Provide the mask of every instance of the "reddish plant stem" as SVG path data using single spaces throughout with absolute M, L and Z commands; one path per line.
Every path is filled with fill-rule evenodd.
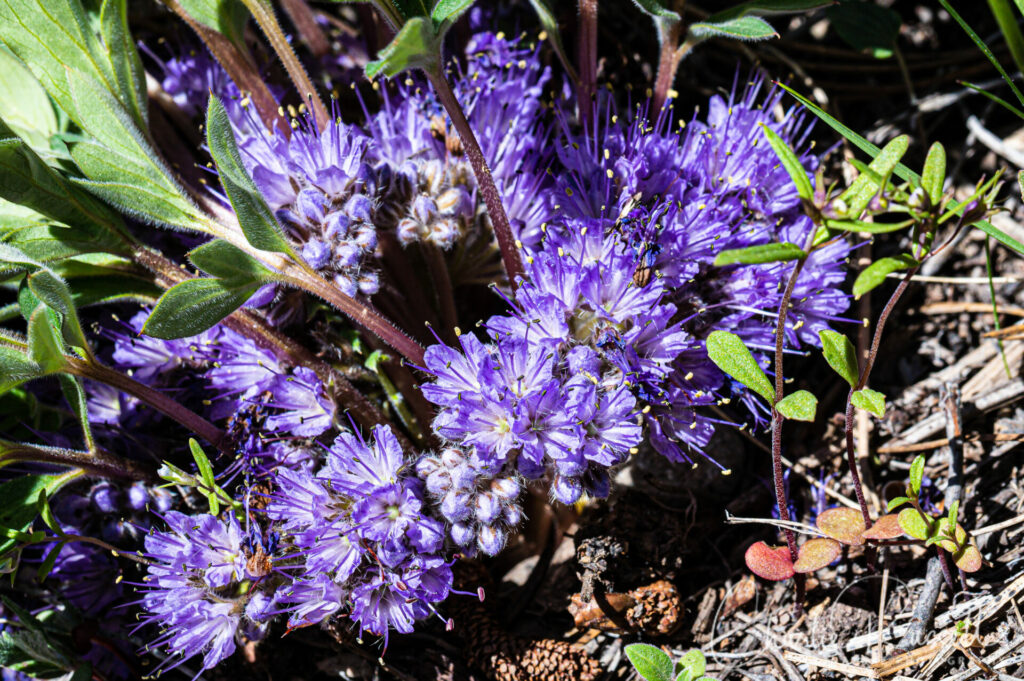
M 314 13 L 304 0 L 281 0 L 281 4 L 296 29 L 309 48 L 313 55 L 318 58 L 330 53 L 330 42 L 318 23 Z
M 577 95 L 577 101 L 580 118 L 585 124 L 590 122 L 593 114 L 594 100 L 596 93 L 597 47 L 598 33 L 598 0 L 579 0 L 578 4 L 579 12 L 579 31 L 577 39 L 577 69 L 579 76 L 579 87 Z
M 504 265 L 510 284 L 514 289 L 517 285 L 517 279 L 524 275 L 523 266 L 513 233 L 498 190 L 477 139 L 447 79 L 440 68 L 424 70 L 439 99 L 449 115 L 458 133 L 471 165 L 490 217 L 501 252 Z
M 652 119 L 657 117 L 668 98 L 668 94 L 672 87 L 680 60 L 677 54 L 682 27 L 682 20 L 671 21 L 658 19 L 659 35 L 661 47 L 651 110 L 649 114 Z
M 441 334 L 452 346 L 456 345 L 455 329 L 458 322 L 452 283 L 443 251 L 433 243 L 425 243 L 423 247 L 424 255 L 437 296 L 442 325 Z
M 223 452 L 227 452 L 227 444 L 224 432 L 205 419 L 164 394 L 133 379 L 128 376 L 99 363 L 89 363 L 76 358 L 67 358 L 66 371 L 73 375 L 103 383 L 135 397 L 152 408 L 162 413 L 204 439 Z
M 120 458 L 101 450 L 94 454 L 89 452 L 21 443 L 4 442 L 3 453 L 0 457 L 0 465 L 18 461 L 32 462 L 65 466 L 81 469 L 85 474 L 107 478 L 116 478 L 128 480 L 139 480 L 155 482 L 159 479 L 153 471 L 136 462 Z
M 266 128 L 272 131 L 276 130 L 286 135 L 290 135 L 290 128 L 285 117 L 279 113 L 279 105 L 249 58 L 227 38 L 218 32 L 203 25 L 193 19 L 177 0 L 164 0 L 165 4 L 185 21 L 197 34 L 242 93 L 248 95 Z
M 869 528 L 873 525 L 857 467 L 853 430 L 854 418 L 854 410 L 852 399 L 854 393 L 866 387 L 877 355 L 886 322 L 917 271 L 918 266 L 909 270 L 888 300 L 879 317 L 865 363 L 855 386 L 849 391 L 846 406 L 845 440 L 848 463 L 856 496 L 866 527 Z

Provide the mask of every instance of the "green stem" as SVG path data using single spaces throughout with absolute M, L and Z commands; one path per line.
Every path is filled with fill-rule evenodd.
M 86 474 L 107 478 L 154 481 L 158 479 L 154 471 L 148 470 L 137 463 L 120 458 L 101 450 L 93 453 L 54 447 L 0 440 L 0 465 L 16 462 L 31 462 L 67 466 L 80 469 Z
M 510 285 L 514 288 L 518 285 L 517 280 L 525 274 L 514 235 L 499 193 L 477 139 L 440 66 L 424 70 L 439 99 L 449 115 L 459 135 L 468 157 L 490 217 L 501 252 L 503 261 Z

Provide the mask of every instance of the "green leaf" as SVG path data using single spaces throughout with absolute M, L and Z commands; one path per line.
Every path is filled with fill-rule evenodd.
M 867 388 L 852 393 L 851 401 L 854 406 L 869 412 L 881 418 L 885 416 L 885 397 L 883 393 Z
M 633 0 L 634 4 L 642 11 L 656 19 L 665 19 L 679 21 L 681 18 L 678 13 L 666 7 L 662 0 Z
M 798 195 L 805 201 L 812 202 L 814 197 L 814 190 L 807 173 L 796 154 L 786 141 L 779 136 L 774 130 L 762 123 L 761 128 L 769 143 L 797 188 Z
M 224 106 L 216 96 L 210 96 L 207 114 L 207 143 L 217 168 L 221 183 L 235 211 L 242 230 L 248 242 L 254 247 L 261 250 L 292 254 L 292 249 L 274 215 L 242 163 L 231 124 Z
M 907 534 L 915 539 L 922 540 L 926 540 L 933 535 L 936 526 L 934 519 L 915 508 L 905 508 L 898 514 L 898 521 L 901 528 Z
M 407 20 L 398 33 L 387 46 L 378 53 L 378 59 L 367 63 L 365 71 L 367 77 L 373 79 L 382 73 L 388 77 L 392 77 L 406 70 L 417 68 L 430 71 L 436 68 L 439 57 L 439 47 L 432 27 L 429 21 L 422 17 L 415 17 Z
M 716 257 L 713 264 L 717 266 L 725 266 L 735 264 L 758 264 L 774 262 L 797 260 L 806 257 L 806 253 L 796 244 L 784 242 L 780 243 L 772 243 L 722 251 Z
M 747 387 L 761 395 L 770 403 L 774 403 L 774 388 L 766 375 L 743 342 L 737 335 L 723 331 L 714 331 L 707 338 L 706 345 L 709 358 L 724 372 Z
M 909 136 L 903 134 L 891 140 L 871 162 L 868 167 L 872 172 L 861 172 L 839 198 L 847 207 L 846 215 L 852 218 L 859 218 L 872 199 L 878 192 L 882 184 L 892 173 L 895 167 L 906 152 L 909 146 Z
M 905 496 L 899 496 L 890 500 L 887 505 L 887 512 L 892 512 L 895 508 L 910 502 L 909 498 Z
M 57 132 L 59 128 L 56 116 L 50 98 L 32 73 L 10 52 L 0 49 L 0 94 L 0 116 L 18 136 L 25 140 L 37 151 L 49 149 L 49 138 Z
M 72 408 L 83 432 L 83 437 L 87 450 L 91 452 L 95 451 L 95 442 L 89 422 L 87 398 L 80 378 L 68 374 L 60 373 L 58 377 L 64 397 Z
M 954 500 L 949 509 L 947 516 L 947 527 L 951 526 L 956 528 L 959 508 L 959 500 Z
M 38 513 L 38 501 L 40 493 L 45 491 L 47 498 L 51 498 L 69 478 L 65 475 L 25 475 L 0 484 L 0 497 L 3 501 L 0 511 L 0 526 L 25 532 L 29 530 Z M 0 539 L 0 556 L 16 547 L 17 539 Z
M 909 474 L 909 483 L 911 492 L 916 498 L 920 493 L 926 459 L 923 455 L 918 455 L 912 463 Z
M 843 124 L 827 113 L 813 102 L 783 83 L 778 85 L 788 92 L 809 110 L 858 148 L 869 155 L 873 156 L 879 153 L 879 148 Z M 982 220 L 972 224 L 1005 246 L 1019 254 L 1024 256 L 1024 244 L 1009 235 L 986 221 Z M 921 177 L 902 164 L 897 164 L 894 173 L 905 181 L 920 184 Z M 954 207 L 963 207 L 961 203 L 951 200 L 947 204 Z
M 32 314 L 28 322 L 28 340 L 29 358 L 42 369 L 43 374 L 54 373 L 63 369 L 66 363 L 66 358 L 63 351 L 63 343 L 51 321 L 49 311 L 44 307 L 38 307 Z
M 221 239 L 214 239 L 189 252 L 188 257 L 194 266 L 208 274 L 230 280 L 263 282 L 271 280 L 275 276 L 273 272 L 257 260 L 231 244 Z
M 192 454 L 200 474 L 200 478 L 204 486 L 197 489 L 207 498 L 211 514 L 215 516 L 219 514 L 220 507 L 217 496 L 218 486 L 215 479 L 211 463 L 199 444 L 194 438 L 189 438 L 189 446 Z
M 674 672 L 677 674 L 676 681 L 695 681 L 705 674 L 706 668 L 706 662 L 705 657 L 699 649 L 692 649 L 688 651 L 675 662 Z
M 37 570 L 36 575 L 36 580 L 41 583 L 47 578 L 52 570 L 56 560 L 65 544 L 58 541 L 52 547 Z
M 245 27 L 250 14 L 247 8 L 238 0 L 178 0 L 181 6 L 189 16 L 204 26 L 218 32 L 226 37 L 238 48 L 247 51 L 244 36 Z
M 1020 103 L 1024 104 L 1024 96 L 1019 89 L 1011 77 L 1007 73 L 999 61 L 985 43 L 971 28 L 954 8 L 949 4 L 947 0 L 939 0 L 940 3 L 968 35 L 978 48 L 994 66 L 1000 75 L 1014 93 Z
M 659 648 L 648 644 L 637 643 L 628 645 L 624 649 L 626 655 L 639 675 L 647 681 L 673 681 L 673 674 L 674 666 L 670 656 Z
M 895 46 L 901 24 L 900 16 L 892 9 L 878 5 L 873 2 L 849 1 L 838 3 L 828 8 L 825 13 L 833 28 L 842 40 L 858 51 L 870 53 L 877 58 L 887 58 L 891 56 Z
M 127 0 L 103 0 L 100 15 L 101 33 L 107 52 L 113 74 L 118 84 L 119 98 L 126 107 L 140 127 L 145 128 L 148 123 L 148 98 L 145 75 L 136 47 L 129 30 L 127 12 Z
M 854 297 L 858 297 L 880 285 L 890 273 L 917 267 L 920 263 L 909 254 L 902 254 L 895 257 L 885 257 L 875 261 L 861 272 L 856 279 L 853 286 Z
M 941 202 L 946 171 L 946 154 L 943 145 L 936 141 L 930 146 L 923 168 L 921 185 L 927 194 L 932 206 L 938 207 Z
M 96 141 L 74 143 L 70 153 L 87 179 L 77 183 L 127 213 L 146 221 L 192 230 L 198 230 L 197 211 L 125 109 L 112 95 L 97 84 L 95 80 L 80 72 L 70 72 L 69 81 L 75 112 L 72 117 Z
M 796 13 L 808 11 L 822 7 L 826 7 L 834 4 L 836 0 L 751 0 L 712 15 L 708 20 L 714 22 L 726 20 L 751 14 L 762 15 L 770 15 Z
M 869 222 L 853 219 L 825 219 L 824 224 L 827 228 L 858 233 L 862 232 L 876 234 L 889 233 L 902 230 L 907 228 L 914 224 L 914 219 L 910 219 L 896 223 L 878 222 Z
M 697 22 L 690 25 L 688 30 L 689 39 L 699 41 L 711 38 L 727 38 L 745 41 L 759 41 L 779 37 L 770 24 L 758 17 L 750 15 L 717 23 L 703 22 Z
M 27 277 L 28 286 L 35 296 L 52 309 L 60 314 L 63 322 L 62 327 L 63 336 L 69 344 L 82 348 L 85 353 L 90 353 L 90 347 L 86 338 L 76 311 L 72 295 L 68 285 L 64 282 L 51 271 L 42 269 Z
M 775 405 L 778 412 L 788 419 L 811 422 L 815 419 L 817 404 L 817 398 L 811 393 L 805 390 L 799 390 L 786 396 Z
M 855 349 L 851 341 L 844 335 L 831 330 L 824 330 L 819 332 L 819 337 L 822 343 L 823 355 L 830 366 L 853 387 L 859 379 L 859 367 Z
M 0 393 L 4 393 L 22 383 L 43 376 L 46 372 L 36 363 L 30 359 L 25 351 L 6 345 L 0 345 Z
M 160 339 L 173 339 L 194 336 L 212 327 L 244 304 L 258 288 L 260 284 L 253 282 L 234 283 L 216 278 L 198 278 L 184 281 L 172 287 L 160 298 L 142 329 L 143 333 Z
M 445 22 L 453 23 L 475 3 L 475 0 L 439 0 L 433 9 L 430 16 L 435 26 L 439 26 Z

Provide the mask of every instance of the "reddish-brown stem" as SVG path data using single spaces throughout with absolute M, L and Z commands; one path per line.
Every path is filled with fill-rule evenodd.
M 304 101 L 310 103 L 318 128 L 324 131 L 330 120 L 328 112 L 305 70 L 283 32 L 271 5 L 263 0 L 242 0 L 253 15 L 274 51 L 281 60 L 290 79 Z
M 227 443 L 224 431 L 161 392 L 136 381 L 128 376 L 99 363 L 90 363 L 74 358 L 67 358 L 66 371 L 71 374 L 103 383 L 135 397 L 144 403 L 167 416 L 201 437 L 220 450 L 226 452 Z
M 579 114 L 582 121 L 589 122 L 593 114 L 594 100 L 596 93 L 597 48 L 598 32 L 598 0 L 579 0 L 579 31 L 577 39 L 577 69 L 579 76 L 579 88 L 577 94 Z
M 81 469 L 86 475 L 133 480 L 158 481 L 155 471 L 146 468 L 137 462 L 120 458 L 101 450 L 95 453 L 45 446 L 3 441 L 2 452 L 0 456 L 0 465 L 21 461 L 67 466 Z
M 177 0 L 164 0 L 165 4 L 185 21 L 197 34 L 242 93 L 247 95 L 255 107 L 262 121 L 268 130 L 277 130 L 286 135 L 290 134 L 290 128 L 285 117 L 279 113 L 279 107 L 277 102 L 253 64 L 230 40 L 218 32 L 203 25 L 193 19 Z
M 652 119 L 656 118 L 667 100 L 674 81 L 680 59 L 677 54 L 682 27 L 682 21 L 657 19 L 660 44 L 659 60 L 651 110 L 649 114 Z
M 318 58 L 330 53 L 330 42 L 318 23 L 314 13 L 304 0 L 281 0 L 282 6 L 301 37 L 305 41 L 313 55 Z
M 428 243 L 423 245 L 424 254 L 437 297 L 443 327 L 440 332 L 450 344 L 455 345 L 455 329 L 458 323 L 454 295 L 448 268 L 443 251 L 436 244 Z
M 491 172 L 474 133 L 443 72 L 438 67 L 425 71 L 439 99 L 449 115 L 465 149 L 489 214 L 500 249 L 507 276 L 512 287 L 517 287 L 517 279 L 523 276 L 524 270 L 514 234 L 503 206 L 500 194 L 494 182 Z

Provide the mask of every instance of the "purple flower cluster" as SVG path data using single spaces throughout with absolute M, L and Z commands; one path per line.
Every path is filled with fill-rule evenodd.
M 141 585 L 144 614 L 139 625 L 154 624 L 163 632 L 151 645 L 165 647 L 171 654 L 160 663 L 156 671 L 165 671 L 201 654 L 204 661 L 200 671 L 211 668 L 234 652 L 237 637 L 258 638 L 263 634 L 273 607 L 273 594 L 263 588 L 267 574 L 265 561 L 257 560 L 247 548 L 250 544 L 234 516 L 229 513 L 224 520 L 208 514 L 189 516 L 172 511 L 164 517 L 170 531 L 153 531 L 145 538 L 145 556 L 150 562 L 145 583 Z
M 275 491 L 266 510 L 267 516 L 278 523 L 288 548 L 279 569 L 291 575 L 293 581 L 282 589 L 280 599 L 290 613 L 291 626 L 309 625 L 346 612 L 360 629 L 386 638 L 390 629 L 410 633 L 414 621 L 430 614 L 451 589 L 452 573 L 443 556 L 444 527 L 427 514 L 422 483 L 409 471 L 399 442 L 388 426 L 378 426 L 369 444 L 357 435 L 342 433 L 327 450 L 324 466 L 317 471 L 279 469 L 275 478 Z

